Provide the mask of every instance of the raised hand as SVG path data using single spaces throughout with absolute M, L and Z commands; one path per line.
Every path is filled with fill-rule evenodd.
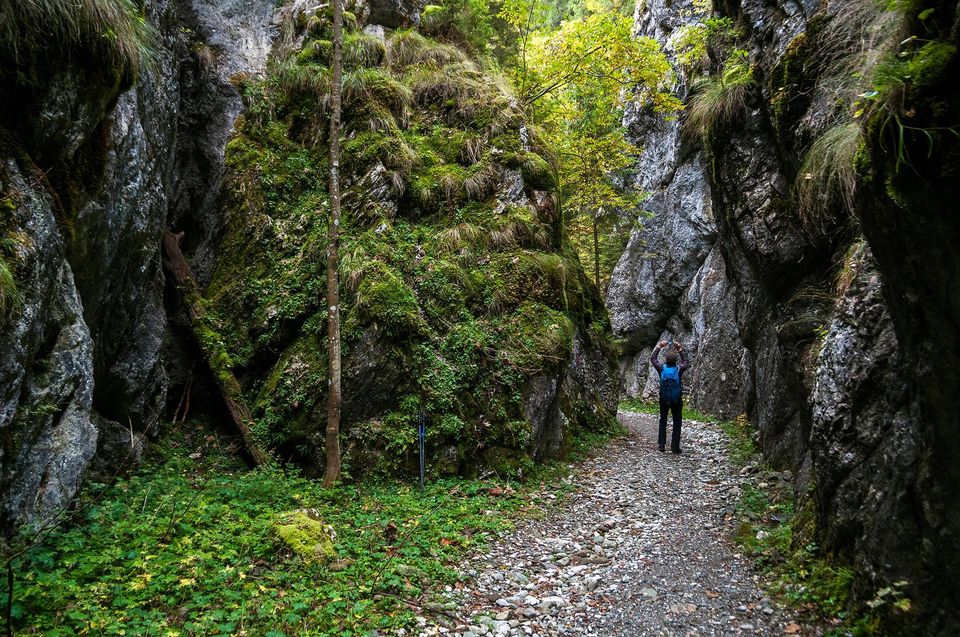
M 666 341 L 660 341 L 658 345 L 658 348 L 661 349 L 665 348 L 667 344 Z

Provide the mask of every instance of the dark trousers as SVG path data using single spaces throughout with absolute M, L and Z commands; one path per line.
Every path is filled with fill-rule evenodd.
M 666 440 L 667 413 L 672 410 L 673 422 L 671 444 L 671 449 L 677 452 L 680 448 L 680 441 L 682 417 L 682 400 L 672 404 L 660 400 L 660 414 L 658 440 L 658 445 L 664 448 Z

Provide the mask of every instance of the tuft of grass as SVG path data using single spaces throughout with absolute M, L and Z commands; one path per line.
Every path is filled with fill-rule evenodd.
M 451 253 L 460 251 L 469 246 L 479 246 L 484 247 L 489 237 L 488 232 L 483 228 L 477 225 L 467 222 L 463 222 L 440 231 L 437 236 L 438 244 L 443 251 L 447 253 Z
M 827 130 L 817 138 L 806 153 L 795 183 L 795 187 L 801 213 L 807 223 L 818 225 L 831 218 L 838 205 L 845 213 L 853 210 L 857 181 L 855 159 L 862 142 L 861 126 L 851 121 L 841 121 Z
M 506 209 L 504 214 L 497 217 L 500 226 L 490 229 L 490 246 L 497 250 L 506 250 L 518 248 L 525 248 L 533 250 L 548 250 L 550 239 L 550 229 L 538 219 L 535 212 L 529 208 L 513 206 Z M 560 275 L 561 281 L 565 282 L 566 272 L 564 268 Z
M 389 75 L 378 69 L 363 68 L 345 73 L 343 87 L 345 103 L 359 107 L 374 107 L 379 106 L 400 121 L 404 120 L 408 109 L 411 104 L 413 94 L 409 88 Z
M 386 59 L 387 49 L 383 41 L 376 37 L 362 32 L 351 32 L 344 35 L 343 44 L 343 58 L 344 64 L 347 68 L 376 67 L 383 65 Z
M 862 265 L 867 248 L 865 240 L 861 237 L 850 245 L 837 269 L 835 280 L 834 291 L 837 298 L 842 299 L 846 294 L 857 277 L 858 270 Z
M 158 38 L 156 31 L 144 18 L 141 7 L 133 0 L 1 0 L 0 5 L 0 50 L 4 50 L 18 61 L 29 52 L 54 50 L 66 55 L 79 48 L 90 51 L 113 67 L 122 69 L 134 78 L 141 68 L 152 61 Z
M 465 195 L 468 201 L 483 201 L 492 195 L 499 182 L 501 174 L 499 167 L 491 163 L 476 165 L 471 175 L 464 180 L 464 189 Z
M 397 30 L 388 38 L 386 48 L 386 60 L 391 68 L 398 71 L 402 71 L 410 67 L 442 67 L 453 64 L 463 65 L 465 68 L 474 69 L 474 65 L 460 49 L 428 39 L 415 30 Z
M 727 59 L 721 72 L 715 76 L 704 78 L 692 87 L 693 95 L 687 107 L 686 130 L 704 139 L 708 136 L 711 130 L 732 122 L 746 111 L 750 90 L 755 82 L 746 50 L 735 49 Z
M 760 452 L 754 441 L 755 428 L 749 421 L 745 414 L 741 414 L 732 421 L 723 421 L 719 424 L 729 439 L 728 451 L 735 464 L 742 466 L 746 464 Z
M 415 150 L 401 137 L 387 133 L 377 132 L 362 132 L 344 141 L 343 146 L 343 153 L 347 164 L 351 166 L 366 167 L 378 161 L 387 168 L 398 173 L 402 176 L 408 176 L 418 161 L 418 156 Z
M 13 272 L 6 260 L 0 257 L 0 319 L 5 320 L 9 313 L 22 302 L 22 296 L 17 286 Z
M 415 102 L 422 106 L 439 108 L 449 123 L 476 130 L 486 130 L 495 135 L 519 124 L 521 116 L 508 90 L 502 83 L 502 79 L 483 74 L 465 65 L 457 63 L 441 67 L 418 67 L 409 74 L 408 83 L 412 89 Z
M 277 64 L 273 71 L 271 79 L 281 93 L 288 95 L 292 98 L 305 97 L 315 100 L 315 103 L 324 114 L 329 110 L 329 97 L 331 82 L 330 70 L 326 67 L 313 62 L 301 63 L 294 58 L 289 58 Z

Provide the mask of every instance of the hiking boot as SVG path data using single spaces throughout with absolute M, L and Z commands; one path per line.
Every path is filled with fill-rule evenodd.
M 681 449 L 679 448 L 672 448 L 671 451 L 674 454 L 681 454 Z
M 665 452 L 665 445 L 659 445 L 658 448 L 659 451 L 661 452 Z

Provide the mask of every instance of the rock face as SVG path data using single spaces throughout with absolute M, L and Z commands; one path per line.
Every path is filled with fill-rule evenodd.
M 898 19 L 906 30 L 915 28 L 915 17 L 862 13 L 857 3 L 744 2 L 720 4 L 717 14 L 732 18 L 744 32 L 737 45 L 749 51 L 752 78 L 736 116 L 705 131 L 693 130 L 684 117 L 679 124 L 661 121 L 638 104 L 624 121 L 645 153 L 635 173 L 638 188 L 651 192 L 647 207 L 655 213 L 631 239 L 612 277 L 607 300 L 615 332 L 625 345 L 621 364 L 627 394 L 652 397 L 658 384 L 646 360 L 654 343 L 668 333 L 688 344 L 694 362 L 684 385 L 688 404 L 728 418 L 747 411 L 759 429 L 763 450 L 770 461 L 796 470 L 798 495 L 816 511 L 816 543 L 855 566 L 857 598 L 868 601 L 881 588 L 900 582 L 916 610 L 887 617 L 900 630 L 949 635 L 958 601 L 948 575 L 957 568 L 959 520 L 955 514 L 960 446 L 947 392 L 957 392 L 955 375 L 946 373 L 957 351 L 957 294 L 947 282 L 960 271 L 951 242 L 958 238 L 958 224 L 946 201 L 956 201 L 954 139 L 928 147 L 908 132 L 900 150 L 919 158 L 909 179 L 894 152 L 897 136 L 878 117 L 861 125 L 858 196 L 848 208 L 837 202 L 834 186 L 824 185 L 817 196 L 830 210 L 813 219 L 794 195 L 802 162 L 812 143 L 836 129 L 837 72 L 847 61 L 837 49 L 837 34 L 873 15 L 868 33 L 875 38 Z M 911 115 L 932 128 L 958 115 L 946 105 L 956 92 L 940 65 L 906 93 Z M 637 32 L 674 47 L 683 28 L 700 20 L 692 4 L 651 2 L 637 16 Z M 940 8 L 946 34 L 956 7 Z M 686 95 L 684 72 L 678 60 L 679 92 Z M 944 49 L 955 64 L 955 41 Z M 841 40 L 848 49 L 861 44 Z
M 216 229 L 216 209 L 207 210 L 197 202 L 216 199 L 227 135 L 240 108 L 240 98 L 226 76 L 262 67 L 272 28 L 273 2 L 218 4 L 215 18 L 207 2 L 149 1 L 146 16 L 158 29 L 151 63 L 144 64 L 133 88 L 116 82 L 132 83 L 132 72 L 97 43 L 75 42 L 71 52 L 41 43 L 14 56 L 3 47 L 0 80 L 5 98 L 0 107 L 0 201 L 9 212 L 0 229 L 9 245 L 2 256 L 13 272 L 18 300 L 2 318 L 3 373 L 0 377 L 0 528 L 6 531 L 23 522 L 56 513 L 75 493 L 89 468 L 107 477 L 140 454 L 143 438 L 153 432 L 163 412 L 167 383 L 163 349 L 167 324 L 158 242 L 164 228 L 186 217 L 206 231 L 197 238 L 210 240 Z M 191 85 L 198 73 L 198 50 L 219 46 L 205 71 L 217 79 Z M 183 35 L 200 21 L 216 32 L 209 44 Z M 189 116 L 203 110 L 204 127 Z M 204 152 L 187 152 L 204 143 Z M 48 88 L 34 91 L 31 83 Z
M 618 395 L 606 314 L 598 294 L 563 240 L 546 161 L 523 137 L 525 119 L 514 98 L 463 50 L 410 30 L 382 31 L 371 27 L 357 7 L 357 23 L 346 25 L 348 41 L 362 44 L 368 54 L 351 57 L 346 72 L 342 168 L 344 216 L 339 277 L 343 288 L 337 306 L 342 328 L 344 462 L 352 476 L 408 471 L 417 458 L 416 432 L 421 413 L 426 419 L 430 470 L 443 474 L 487 472 L 517 475 L 531 462 L 564 454 L 577 430 L 595 430 L 613 425 Z M 268 76 L 249 82 L 250 105 L 227 148 L 228 226 L 207 294 L 212 329 L 231 353 L 231 367 L 250 397 L 260 432 L 281 454 L 318 473 L 322 470 L 327 388 L 325 270 L 327 242 L 326 137 L 325 89 L 331 21 L 327 7 L 291 4 L 280 27 L 290 45 L 276 48 Z
M 37 25 L 11 11 L 23 42 L 0 44 L 0 273 L 12 272 L 12 284 L 0 275 L 0 532 L 55 515 L 78 490 L 86 474 L 109 478 L 138 457 L 168 411 L 167 388 L 179 388 L 198 365 L 173 290 L 166 286 L 158 250 L 166 228 L 184 233 L 184 249 L 201 284 L 216 283 L 212 296 L 225 306 L 223 276 L 236 265 L 262 264 L 274 255 L 269 245 L 237 246 L 235 230 L 241 227 L 300 241 L 305 219 L 238 203 L 243 193 L 220 187 L 226 174 L 232 187 L 257 178 L 270 162 L 245 164 L 236 143 L 228 171 L 225 150 L 237 128 L 248 132 L 242 89 L 257 83 L 274 48 L 300 51 L 321 22 L 301 23 L 288 18 L 311 12 L 321 19 L 329 7 L 299 0 L 279 8 L 274 0 L 147 0 L 144 29 L 139 15 L 119 11 L 84 17 L 90 3 L 44 4 L 33 13 L 116 21 L 116 40 L 80 32 L 47 37 L 52 19 Z M 440 471 L 461 471 L 481 451 L 500 467 L 556 455 L 568 448 L 572 427 L 612 423 L 618 393 L 608 348 L 609 325 L 597 294 L 555 241 L 555 215 L 542 159 L 511 141 L 463 147 L 462 157 L 483 153 L 485 172 L 468 173 L 471 165 L 446 164 L 497 217 L 497 241 L 517 247 L 517 254 L 495 254 L 496 270 L 517 280 L 462 280 L 455 261 L 431 264 L 416 281 L 378 277 L 397 273 L 373 257 L 358 291 L 368 303 L 354 317 L 344 365 L 347 423 L 346 458 L 360 466 L 377 462 L 397 440 L 377 438 L 379 428 L 400 427 L 406 438 L 414 393 L 452 391 L 448 357 L 455 350 L 486 365 L 499 344 L 513 348 L 496 361 L 490 394 L 472 396 L 473 409 L 490 408 L 492 416 L 467 423 L 448 413 L 435 423 Z M 274 299 L 255 289 L 264 312 L 229 317 L 278 332 L 231 351 L 266 429 L 282 416 L 288 435 L 273 439 L 286 454 L 320 421 L 295 386 L 315 381 L 324 365 L 322 335 L 300 305 L 316 301 L 312 286 L 324 276 L 314 260 L 295 264 L 303 289 L 286 280 Z M 399 191 L 397 169 L 389 161 L 350 166 L 345 203 L 355 219 L 383 214 L 370 236 L 401 237 L 392 227 L 410 215 L 412 196 Z M 413 348 L 401 329 L 425 338 L 429 323 L 468 289 L 470 305 L 498 308 L 497 341 L 472 340 L 481 332 L 449 333 L 449 344 L 435 351 Z M 349 6 L 370 34 L 351 34 L 371 60 L 386 52 L 387 29 L 418 24 L 422 2 L 379 0 Z M 519 141 L 514 105 L 485 85 L 482 70 L 450 47 L 439 49 L 456 74 L 496 101 L 476 104 L 499 127 L 491 136 Z M 287 162 L 291 187 L 325 173 L 302 163 L 307 149 Z M 367 112 L 347 103 L 347 117 L 370 118 L 367 128 L 374 131 L 385 119 L 383 103 Z M 469 426 L 489 448 L 458 451 L 455 432 Z M 438 175 L 420 175 L 420 196 L 439 205 Z M 290 263 L 271 262 L 262 279 L 285 276 Z M 406 33 L 410 53 L 432 45 L 416 34 Z M 409 371 L 416 364 L 437 374 L 433 386 Z M 365 87 L 377 98 L 396 88 L 394 81 Z M 480 363 L 458 383 L 486 382 Z M 426 256 L 418 238 L 407 264 L 420 264 Z M 416 306 L 432 284 L 438 293 L 429 308 Z M 345 144 L 364 149 L 355 129 Z M 409 100 L 409 88 L 399 87 L 396 99 Z M 426 108 L 431 97 L 424 92 L 417 106 Z M 412 103 L 398 105 L 400 122 Z

